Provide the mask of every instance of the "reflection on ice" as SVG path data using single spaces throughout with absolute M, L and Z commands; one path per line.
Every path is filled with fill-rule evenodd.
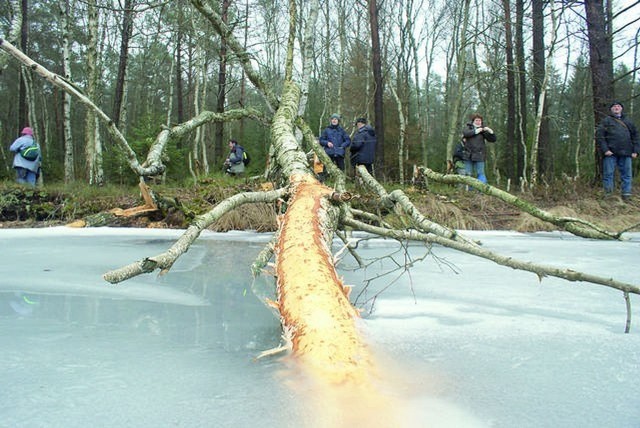
M 340 386 L 323 390 L 303 378 L 290 355 L 254 360 L 259 353 L 281 343 L 278 317 L 258 299 L 273 296 L 273 283 L 266 277 L 252 283 L 249 266 L 270 236 L 245 233 L 205 234 L 166 276 L 146 275 L 116 286 L 100 280 L 103 272 L 164 251 L 180 235 L 179 231 L 56 228 L 32 230 L 0 230 L 0 348 L 2 352 L 0 400 L 0 427 L 84 427 L 88 426 L 187 427 L 325 427 L 356 426 L 448 427 L 638 427 L 640 386 L 640 316 L 637 296 L 632 296 L 632 333 L 623 335 L 625 311 L 621 293 L 604 287 L 545 278 L 541 283 L 536 276 L 442 248 L 432 248 L 437 260 L 430 256 L 380 294 L 390 280 L 372 281 L 363 296 L 376 296 L 375 305 L 366 305 L 359 323 L 377 361 L 375 388 L 387 399 L 383 406 L 365 407 L 367 391 L 346 390 Z M 495 251 L 546 264 L 557 264 L 638 284 L 637 269 L 619 269 L 639 262 L 640 234 L 625 242 L 587 241 L 556 233 L 534 234 L 473 232 L 467 234 Z M 356 263 L 348 258 L 343 261 L 345 282 L 354 285 L 353 297 L 362 291 L 362 282 L 376 277 L 394 263 L 383 259 L 360 271 L 345 269 Z M 370 260 L 388 253 L 396 244 L 376 239 L 360 244 L 360 255 Z M 427 251 L 423 246 L 410 245 L 411 257 L 418 258 Z

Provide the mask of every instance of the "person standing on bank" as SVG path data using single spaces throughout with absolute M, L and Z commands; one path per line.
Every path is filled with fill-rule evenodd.
M 29 184 L 34 187 L 40 173 L 41 162 L 40 147 L 34 139 L 32 127 L 25 127 L 21 132 L 21 136 L 14 141 L 10 147 L 10 151 L 15 153 L 13 161 L 13 166 L 16 171 L 16 182 L 23 184 Z M 34 159 L 25 152 L 26 149 L 30 149 L 36 154 Z
M 326 153 L 341 171 L 345 172 L 345 166 L 344 159 L 346 150 L 351 144 L 351 140 L 347 133 L 340 125 L 340 116 L 335 113 L 330 116 L 330 125 L 324 129 L 319 139 L 319 142 L 323 147 Z
M 230 175 L 239 175 L 243 173 L 245 169 L 244 160 L 244 148 L 238 144 L 236 140 L 231 139 L 228 144 L 230 152 L 224 164 L 225 168 L 225 172 Z
M 612 194 L 614 187 L 614 181 L 615 169 L 618 169 L 620 176 L 622 198 L 626 200 L 631 197 L 632 179 L 632 159 L 637 158 L 640 151 L 640 144 L 636 127 L 631 121 L 622 114 L 623 106 L 620 102 L 614 101 L 610 106 L 611 114 L 603 119 L 596 131 L 596 141 L 603 155 L 602 175 L 605 194 Z
M 466 141 L 464 145 L 468 153 L 468 158 L 464 159 L 466 172 L 466 175 L 473 176 L 474 170 L 478 180 L 484 183 L 488 183 L 485 173 L 486 149 L 486 141 L 491 142 L 496 142 L 496 137 L 492 129 L 485 126 L 481 115 L 477 113 L 473 113 L 470 118 L 471 122 L 467 123 L 463 130 L 463 136 Z
M 373 165 L 375 158 L 375 152 L 377 140 L 375 131 L 371 126 L 367 124 L 366 118 L 358 118 L 356 121 L 356 125 L 357 129 L 352 141 L 350 149 L 351 155 L 351 164 L 354 168 L 360 165 L 364 165 L 368 172 L 373 175 Z

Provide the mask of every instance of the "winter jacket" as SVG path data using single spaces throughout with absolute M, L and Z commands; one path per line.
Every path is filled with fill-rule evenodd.
M 633 123 L 623 115 L 618 119 L 611 115 L 603 119 L 596 131 L 596 139 L 601 151 L 603 154 L 607 151 L 611 151 L 615 156 L 631 156 L 632 152 L 640 154 L 640 144 L 637 130 Z
M 456 146 L 454 150 L 453 159 L 454 164 L 457 162 L 461 161 L 470 160 L 470 153 L 466 149 L 463 140 L 456 145 Z
M 319 139 L 319 143 L 323 146 L 326 153 L 331 157 L 340 157 L 344 158 L 346 148 L 351 145 L 351 139 L 342 127 L 339 125 L 335 126 L 331 125 L 324 129 Z M 328 142 L 332 142 L 334 146 L 330 148 L 327 146 Z
M 20 155 L 20 151 L 30 146 L 35 145 L 39 147 L 31 135 L 22 135 L 13 142 L 10 147 L 10 151 L 15 153 L 13 161 L 13 167 L 15 168 L 19 167 L 27 169 L 37 174 L 40 168 L 41 164 L 41 155 L 35 160 L 31 161 L 24 158 Z
M 465 147 L 469 153 L 469 158 L 463 160 L 469 160 L 475 162 L 484 162 L 486 159 L 486 146 L 485 141 L 492 142 L 496 142 L 496 137 L 494 133 L 484 132 L 476 133 L 476 129 L 472 122 L 470 122 L 463 128 L 463 136 L 466 140 Z
M 375 130 L 369 125 L 363 125 L 356 131 L 350 148 L 351 156 L 351 165 L 362 164 L 373 164 L 375 159 L 375 152 L 377 140 Z
M 234 148 L 230 152 L 228 157 L 230 165 L 227 172 L 235 174 L 243 173 L 245 169 L 245 164 L 244 166 L 243 157 L 244 149 L 241 145 L 236 144 Z

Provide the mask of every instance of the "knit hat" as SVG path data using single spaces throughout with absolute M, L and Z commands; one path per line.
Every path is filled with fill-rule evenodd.
M 28 135 L 33 136 L 33 132 L 32 128 L 28 127 L 26 127 L 21 131 L 21 135 Z
M 610 106 L 609 108 L 613 107 L 615 105 L 620 105 L 623 109 L 624 107 L 622 103 L 617 101 L 613 101 Z
M 362 117 L 361 117 L 357 119 L 356 122 L 357 123 L 367 124 L 367 122 L 366 118 Z
M 339 114 L 335 113 L 330 116 L 330 119 L 336 119 L 340 120 L 341 118 Z

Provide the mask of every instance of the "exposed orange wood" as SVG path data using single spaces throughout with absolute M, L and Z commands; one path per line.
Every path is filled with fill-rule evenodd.
M 290 177 L 294 187 L 293 194 L 282 220 L 276 251 L 276 265 L 278 297 L 278 306 L 285 331 L 289 334 L 294 357 L 302 371 L 315 381 L 314 400 L 321 408 L 318 414 L 322 414 L 326 421 L 315 426 L 364 426 L 383 427 L 398 426 L 396 417 L 399 409 L 395 400 L 379 392 L 379 378 L 369 348 L 365 343 L 357 325 L 359 313 L 351 304 L 348 298 L 349 287 L 345 286 L 336 273 L 330 249 L 323 237 L 321 222 L 324 218 L 323 211 L 334 190 L 320 184 L 311 174 Z
M 362 379 L 369 370 L 368 352 L 356 329 L 355 320 L 358 314 L 349 301 L 343 284 L 333 267 L 331 253 L 324 241 L 318 213 L 322 208 L 322 201 L 332 193 L 332 189 L 322 185 L 309 175 L 292 178 L 295 190 L 283 220 L 276 250 L 276 265 L 279 306 L 285 327 L 290 331 L 293 350 L 300 359 L 322 378 L 337 383 L 349 380 L 356 381 Z
M 122 216 L 126 217 L 144 214 L 150 212 L 154 212 L 158 210 L 157 206 L 154 201 L 150 194 L 149 188 L 142 180 L 139 184 L 143 200 L 146 201 L 144 205 L 131 208 L 123 210 L 124 209 L 117 208 L 110 211 L 116 216 Z

